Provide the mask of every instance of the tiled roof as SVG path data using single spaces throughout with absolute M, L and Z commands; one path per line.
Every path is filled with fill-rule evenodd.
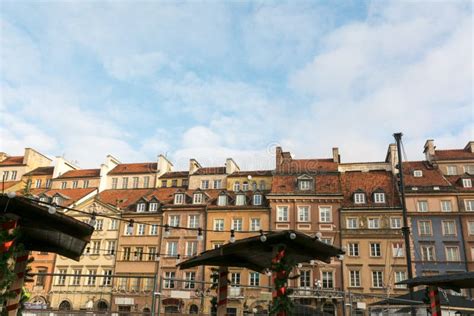
M 54 195 L 59 194 L 65 198 L 66 199 L 62 205 L 66 206 L 71 204 L 86 196 L 87 195 L 96 190 L 96 188 L 79 188 L 75 189 L 57 189 L 49 190 L 42 193 L 46 195 L 49 197 L 53 197 Z
M 8 157 L 4 160 L 0 162 L 0 166 L 11 166 L 20 165 L 24 165 L 23 162 L 24 156 L 12 156 Z
M 470 151 L 463 149 L 450 149 L 448 150 L 435 150 L 435 154 L 433 158 L 433 160 L 439 161 L 440 160 L 455 160 L 470 159 L 474 159 L 474 153 Z
M 119 164 L 108 173 L 109 175 L 128 174 L 135 174 L 152 173 L 156 173 L 157 171 L 157 163 L 150 162 L 147 162 L 143 163 L 137 163 Z
M 58 177 L 59 179 L 72 178 L 78 178 L 95 177 L 99 177 L 100 175 L 100 169 L 81 169 L 79 170 L 71 170 L 65 173 Z
M 274 172 L 273 170 L 255 170 L 251 171 L 237 171 L 227 176 L 230 177 L 241 177 L 250 175 L 251 176 L 272 176 Z
M 20 182 L 21 181 L 4 181 L 6 182 L 0 181 L 0 190 L 7 190 L 7 189 L 12 187 Z
M 470 192 L 474 192 L 474 187 L 468 188 L 470 187 L 466 187 L 466 188 L 463 186 L 462 179 L 471 179 L 471 181 L 474 185 L 474 176 L 472 175 L 465 174 L 463 175 L 445 176 L 446 178 L 457 190 L 461 191 Z
M 336 163 L 331 159 L 287 159 L 281 163 L 281 165 L 277 166 L 277 172 L 280 173 L 300 174 L 307 173 L 311 173 L 325 171 L 337 171 L 338 167 Z
M 181 178 L 190 176 L 188 171 L 175 171 L 173 172 L 168 172 L 159 177 L 160 179 L 177 178 Z
M 29 172 L 24 174 L 26 176 L 43 175 L 53 175 L 54 169 L 54 167 L 39 167 Z
M 225 174 L 226 172 L 226 167 L 206 167 L 204 168 L 200 168 L 193 174 L 196 175 L 204 175 L 221 174 Z
M 450 186 L 452 185 L 448 182 L 439 169 L 435 168 L 425 161 L 411 161 L 409 162 L 403 162 L 403 168 L 404 180 L 405 186 L 424 187 L 440 186 L 441 187 L 446 186 Z M 422 177 L 414 177 L 414 170 L 422 170 Z
M 341 174 L 341 184 L 344 195 L 343 205 L 346 206 L 377 207 L 400 207 L 400 199 L 398 195 L 396 180 L 389 171 L 376 170 L 376 171 L 363 172 L 351 171 L 345 172 Z M 353 194 L 357 191 L 363 191 L 366 195 L 366 204 L 354 204 L 353 199 Z M 386 203 L 374 203 L 373 200 L 372 193 L 381 191 L 385 193 Z
M 174 188 L 149 188 L 147 189 L 134 189 L 112 190 L 106 190 L 102 192 L 98 195 L 98 199 L 103 202 L 120 208 L 125 209 L 136 203 L 139 199 L 144 198 L 149 201 L 152 197 L 156 197 L 161 203 L 166 203 L 173 199 L 173 194 L 178 189 Z
M 210 194 L 211 198 L 210 199 L 210 208 L 234 208 L 236 209 L 262 207 L 268 207 L 268 200 L 265 199 L 265 195 L 269 191 L 244 191 L 246 192 L 240 191 L 240 192 L 221 190 L 211 190 L 216 192 Z M 228 201 L 228 205 L 224 206 L 217 206 L 218 196 L 224 191 L 229 198 Z M 243 192 L 246 196 L 246 201 L 247 199 L 246 205 L 235 205 L 236 195 Z M 257 206 L 252 205 L 252 199 L 256 192 L 260 193 L 263 197 L 262 200 L 262 204 Z
M 277 175 L 273 176 L 272 189 L 271 193 L 282 194 L 341 194 L 340 186 L 339 181 L 339 175 L 336 173 L 332 174 L 322 174 L 315 176 L 310 176 L 314 182 L 314 190 L 304 190 L 302 191 L 297 189 L 297 176 L 293 175 Z

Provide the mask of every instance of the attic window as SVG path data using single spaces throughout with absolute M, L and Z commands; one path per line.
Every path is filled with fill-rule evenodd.
M 472 186 L 472 180 L 470 179 L 462 179 L 462 183 L 464 188 L 471 188 Z
M 385 203 L 386 199 L 385 198 L 385 193 L 383 192 L 377 192 L 373 194 L 374 203 Z
M 223 206 L 227 205 L 227 196 L 226 194 L 222 194 L 218 196 L 218 206 Z
M 203 202 L 203 194 L 201 193 L 195 193 L 193 196 L 193 204 L 202 204 Z
M 146 208 L 146 204 L 144 203 L 138 203 L 137 206 L 137 212 L 145 212 Z
M 40 201 L 43 202 L 49 202 L 49 198 L 45 196 L 44 196 L 40 198 Z
M 416 177 L 422 177 L 423 175 L 423 174 L 422 170 L 414 170 L 413 174 L 415 178 Z
M 433 186 L 433 190 L 440 190 L 440 187 L 438 186 Z
M 153 202 L 149 204 L 149 211 L 152 212 L 156 212 L 158 209 L 158 204 L 157 202 Z
M 249 186 L 248 182 L 244 181 L 246 182 L 243 182 L 242 186 L 242 190 L 244 191 L 248 191 L 249 190 Z
M 246 204 L 245 194 L 238 194 L 236 197 L 236 203 L 234 204 L 241 206 Z
M 254 194 L 253 197 L 253 205 L 261 205 L 262 203 L 262 195 L 260 194 Z
M 177 193 L 179 194 L 175 194 L 174 200 L 174 204 L 180 205 L 178 204 L 184 204 L 184 194 L 182 193 Z
M 365 193 L 354 193 L 354 203 L 357 204 L 364 204 L 365 202 Z
M 235 191 L 239 191 L 240 189 L 240 184 L 238 181 L 234 183 L 233 190 Z
M 52 202 L 55 204 L 60 205 L 62 204 L 62 200 L 64 199 L 60 198 L 62 197 L 57 196 L 53 197 Z
M 299 179 L 298 182 L 298 186 L 299 190 L 310 190 L 311 188 L 312 181 L 309 179 Z

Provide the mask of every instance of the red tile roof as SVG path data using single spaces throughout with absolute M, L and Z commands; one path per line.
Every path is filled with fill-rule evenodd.
M 178 178 L 184 178 L 189 176 L 189 172 L 187 171 L 174 171 L 172 172 L 168 172 L 159 177 L 161 179 Z
M 288 173 L 295 174 L 311 173 L 323 171 L 337 171 L 339 165 L 332 160 L 334 159 L 285 159 L 277 168 L 277 173 Z
M 12 187 L 22 181 L 4 181 L 6 182 L 1 181 L 0 184 L 0 190 L 7 190 L 7 189 Z
M 123 209 L 126 209 L 132 205 L 134 205 L 139 199 L 144 198 L 149 201 L 152 197 L 156 197 L 161 203 L 167 203 L 173 199 L 173 194 L 178 190 L 175 188 L 154 188 L 152 189 L 134 189 L 112 190 L 106 190 L 102 192 L 98 195 L 98 199 L 103 202 Z
M 199 168 L 194 174 L 195 175 L 203 175 L 222 174 L 226 174 L 226 167 L 207 167 L 203 168 Z
M 340 186 L 339 181 L 339 176 L 336 172 L 332 174 L 321 174 L 316 176 L 312 176 L 314 183 L 314 190 L 304 190 L 302 191 L 297 189 L 297 180 L 298 176 L 292 175 L 277 175 L 273 176 L 272 189 L 271 193 L 284 194 L 341 194 Z
M 39 167 L 29 172 L 24 174 L 25 176 L 42 175 L 53 175 L 54 169 L 54 167 Z
M 128 174 L 135 174 L 152 173 L 156 173 L 157 171 L 157 163 L 149 162 L 146 162 L 142 163 L 137 163 L 119 164 L 108 173 L 109 175 Z
M 41 194 L 44 194 L 48 196 L 48 197 L 52 197 L 57 194 L 59 194 L 65 198 L 65 202 L 61 205 L 65 206 L 70 205 L 75 202 L 79 200 L 92 192 L 98 190 L 95 188 L 78 188 L 76 189 L 55 189 L 46 191 Z
M 349 207 L 355 207 L 359 206 L 364 207 L 400 207 L 400 199 L 398 193 L 396 179 L 392 176 L 391 172 L 380 170 L 375 171 L 363 172 L 351 171 L 345 172 L 341 174 L 341 184 L 344 195 L 343 205 Z M 366 204 L 358 205 L 360 204 L 354 204 L 353 199 L 353 194 L 357 191 L 361 191 L 366 194 Z M 374 203 L 372 195 L 376 191 L 385 193 L 386 203 Z
M 437 186 L 444 187 L 452 185 L 448 182 L 439 169 L 435 168 L 425 161 L 411 161 L 409 162 L 403 162 L 403 168 L 404 180 L 405 186 L 422 187 L 430 187 Z M 422 177 L 414 177 L 414 170 L 422 170 Z
M 463 186 L 462 179 L 471 179 L 471 181 L 473 184 L 474 186 L 474 177 L 473 175 L 469 175 L 465 174 L 463 175 L 445 176 L 446 178 L 457 190 L 467 192 L 474 192 L 474 187 L 468 188 L 469 187 L 466 188 Z
M 59 179 L 72 178 L 79 178 L 96 177 L 100 177 L 100 169 L 82 169 L 78 170 L 71 170 L 65 173 L 58 177 Z
M 255 170 L 251 171 L 237 171 L 227 176 L 230 177 L 244 177 L 249 175 L 254 176 L 272 176 L 274 172 L 273 170 Z
M 474 159 L 474 153 L 468 150 L 462 149 L 449 149 L 447 150 L 435 150 L 435 154 L 433 158 L 433 160 L 439 161 L 442 160 L 459 160 L 470 159 Z
M 25 156 L 12 156 L 8 157 L 4 160 L 0 162 L 0 166 L 9 166 L 24 165 L 23 161 L 24 157 Z

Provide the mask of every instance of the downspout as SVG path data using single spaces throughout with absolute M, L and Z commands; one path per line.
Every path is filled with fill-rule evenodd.
M 457 196 L 458 210 L 458 216 L 457 216 L 459 221 L 460 231 L 462 244 L 464 251 L 464 256 L 465 267 L 466 271 L 469 271 L 468 261 L 466 244 L 465 239 L 463 223 L 461 213 L 459 212 L 461 203 L 460 205 L 461 200 L 460 200 L 459 196 Z M 471 299 L 472 297 L 472 289 L 468 289 L 468 294 Z
M 343 297 L 342 316 L 346 316 L 346 297 L 345 293 L 344 274 L 344 261 L 340 259 L 341 267 L 340 265 L 341 277 L 341 288 L 343 292 Z M 343 245 L 342 244 L 342 230 L 341 207 L 339 207 L 338 212 L 339 212 L 338 216 L 339 226 L 340 247 L 342 250 Z M 352 305 L 351 308 L 352 310 Z

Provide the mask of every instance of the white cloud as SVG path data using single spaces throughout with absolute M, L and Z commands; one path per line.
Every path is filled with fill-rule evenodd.
M 165 55 L 159 52 L 154 52 L 152 53 L 135 54 L 127 56 L 121 56 L 113 57 L 105 61 L 104 67 L 110 74 L 118 79 L 123 80 L 131 78 L 135 78 L 146 77 L 157 73 L 162 68 L 167 65 L 168 61 Z

